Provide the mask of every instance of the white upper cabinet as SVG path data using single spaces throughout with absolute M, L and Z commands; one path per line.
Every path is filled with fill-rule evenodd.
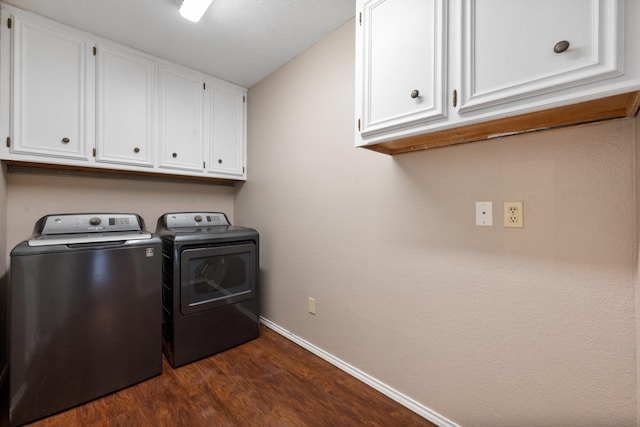
M 640 103 L 640 4 L 637 0 L 441 0 L 356 0 L 356 115 L 354 123 L 356 145 L 391 154 L 489 138 L 500 135 L 634 115 Z
M 446 116 L 444 97 L 445 91 L 445 12 L 443 0 L 371 0 L 364 2 L 361 13 L 362 27 L 358 44 L 362 48 L 357 66 L 362 79 L 358 89 L 361 93 L 361 132 L 366 136 L 382 129 L 388 129 L 442 118 Z
M 246 89 L 78 30 L 4 3 L 0 3 L 0 95 L 0 135 L 3 141 L 0 145 L 0 160 L 119 171 L 175 175 L 224 180 L 246 180 Z
M 209 173 L 235 176 L 241 178 L 245 177 L 245 157 L 246 137 L 245 133 L 246 125 L 245 119 L 246 115 L 246 91 L 242 88 L 222 82 L 211 82 L 211 98 L 212 136 L 207 167 Z
M 3 105 L 2 126 L 11 139 L 7 142 L 9 154 L 28 154 L 84 162 L 89 159 L 88 147 L 93 144 L 92 124 L 87 120 L 91 118 L 93 105 L 93 58 L 91 52 L 93 45 L 87 40 L 56 25 L 52 25 L 35 17 L 14 15 L 3 9 L 1 36 L 3 93 L 11 93 L 10 97 L 5 96 L 4 102 L 10 102 L 9 106 Z
M 97 148 L 96 161 L 103 162 L 153 167 L 155 101 L 155 64 L 149 59 L 136 52 L 111 45 L 98 44 L 96 53 L 97 71 Z
M 160 150 L 159 167 L 164 168 L 195 171 L 203 172 L 204 149 L 207 136 L 205 134 L 205 119 L 208 115 L 205 109 L 207 106 L 205 102 L 206 89 L 203 77 L 200 73 L 174 66 L 164 65 L 160 67 L 159 104 L 159 134 Z
M 623 58 L 620 43 L 624 35 L 619 33 L 624 27 L 622 2 L 607 0 L 508 0 L 463 0 L 462 5 L 463 28 L 467 29 L 462 38 L 462 66 L 463 78 L 461 84 L 459 113 L 495 105 L 621 75 L 623 70 Z

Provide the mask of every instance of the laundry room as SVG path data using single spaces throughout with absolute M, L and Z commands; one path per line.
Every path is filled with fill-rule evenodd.
M 138 214 L 152 239 L 162 239 L 157 229 L 166 213 L 191 213 L 193 232 L 211 227 L 240 227 L 257 231 L 239 239 L 248 257 L 255 256 L 258 305 L 237 307 L 260 322 L 259 336 L 224 350 L 208 348 L 188 361 L 173 363 L 165 348 L 160 375 L 106 395 L 37 417 L 36 425 L 81 425 L 107 423 L 91 414 L 131 423 L 190 425 L 434 425 L 446 427 L 483 426 L 637 426 L 640 420 L 638 260 L 640 117 L 640 29 L 624 23 L 640 19 L 640 4 L 629 0 L 568 2 L 566 7 L 581 9 L 570 20 L 564 6 L 554 12 L 576 27 L 557 36 L 551 29 L 558 21 L 538 24 L 558 2 L 516 2 L 434 1 L 368 0 L 291 2 L 213 0 L 198 24 L 186 21 L 178 12 L 182 0 L 113 1 L 113 12 L 96 0 L 3 0 L 0 47 L 0 159 L 0 270 L 5 291 L 10 285 L 12 249 L 31 238 L 37 221 L 48 214 Z M 93 92 L 74 92 L 83 99 L 82 115 L 65 104 L 47 126 L 34 126 L 43 93 L 59 97 L 42 67 L 17 79 L 19 68 L 39 63 L 51 47 L 28 50 L 29 42 L 42 47 L 62 33 L 68 55 L 82 48 L 82 74 Z M 503 36 L 518 27 L 544 41 L 548 56 L 528 62 L 527 55 L 486 47 L 497 37 L 505 50 L 521 38 Z M 430 41 L 422 51 L 384 47 L 375 37 L 404 31 Z M 56 134 L 54 154 L 34 143 L 72 111 L 75 134 Z M 198 33 L 202 25 L 218 26 L 228 37 L 212 45 Z M 242 142 L 219 150 L 202 142 L 218 138 Z M 428 83 L 413 86 L 411 70 L 422 67 Z M 428 51 L 436 59 L 391 67 Z M 463 28 L 472 21 L 482 43 L 474 44 Z M 500 33 L 493 32 L 497 5 L 503 6 Z M 139 114 L 143 105 L 154 106 L 143 126 Z M 590 65 L 570 65 L 588 50 Z M 386 68 L 401 75 L 382 85 Z M 184 399 L 166 388 L 185 386 Z M 127 128 L 136 134 L 130 145 L 124 143 Z M 297 34 L 312 32 L 313 36 L 295 43 Z M 120 105 L 112 93 L 130 94 Z M 269 31 L 269 49 L 258 31 Z M 586 34 L 595 47 L 576 40 Z M 76 77 L 61 78 L 60 85 L 76 82 Z M 403 92 L 399 102 L 386 89 Z M 126 401 L 146 402 L 124 410 Z M 216 54 L 228 63 L 213 66 Z M 522 51 L 535 55 L 534 42 Z M 176 45 L 183 37 L 196 45 Z

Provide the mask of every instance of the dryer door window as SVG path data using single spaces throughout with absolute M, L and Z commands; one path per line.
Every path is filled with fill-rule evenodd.
M 181 310 L 183 314 L 192 314 L 254 297 L 256 285 L 256 252 L 254 243 L 204 248 L 195 248 L 183 250 L 181 258 Z

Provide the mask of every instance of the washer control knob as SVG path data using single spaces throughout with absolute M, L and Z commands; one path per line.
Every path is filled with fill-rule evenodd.
M 202 216 L 198 215 L 196 215 L 194 219 L 195 219 L 196 222 L 201 222 L 202 220 Z
M 101 223 L 101 219 L 98 217 L 94 217 L 89 220 L 89 222 L 90 224 L 96 226 L 100 224 Z

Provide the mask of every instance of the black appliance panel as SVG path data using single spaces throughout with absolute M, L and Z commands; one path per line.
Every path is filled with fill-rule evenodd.
M 69 408 L 131 385 L 161 373 L 161 329 L 160 321 L 161 293 L 158 285 L 161 279 L 161 242 L 157 237 L 134 241 L 29 247 L 26 241 L 19 244 L 11 253 L 9 317 L 9 387 L 10 393 L 9 416 L 11 425 L 22 424 Z
M 163 250 L 162 289 L 163 308 L 162 312 L 163 350 L 172 367 L 177 367 L 229 349 L 259 336 L 259 234 L 255 229 L 223 224 L 226 217 L 223 213 L 190 212 L 166 214 L 158 219 L 156 234 L 161 237 Z M 193 290 L 191 294 L 183 284 L 189 282 L 189 268 L 193 284 L 197 282 L 196 276 L 203 276 L 199 281 L 207 284 L 198 291 Z M 217 267 L 223 263 L 221 259 L 228 255 L 228 267 L 225 277 L 220 280 L 221 273 L 216 273 Z M 206 281 L 222 282 L 218 287 Z M 205 267 L 200 264 L 202 260 L 209 261 Z
M 255 261 L 256 248 L 252 242 L 240 245 L 185 249 L 181 253 L 181 312 L 186 315 L 219 307 L 255 297 L 256 280 Z

